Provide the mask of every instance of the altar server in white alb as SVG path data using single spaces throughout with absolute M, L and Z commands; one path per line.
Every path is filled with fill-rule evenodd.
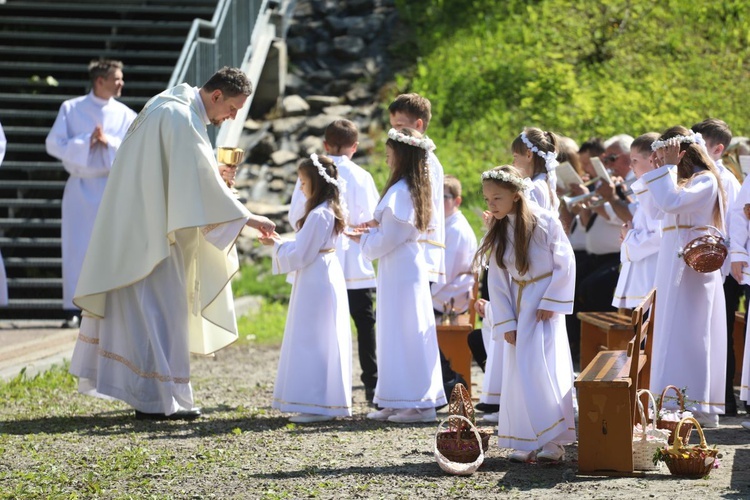
M 299 220 L 295 240 L 285 242 L 277 235 L 260 239 L 265 245 L 273 245 L 273 273 L 295 272 L 272 403 L 272 407 L 285 412 L 299 412 L 289 420 L 298 423 L 318 422 L 352 415 L 352 349 L 348 302 L 343 270 L 336 254 L 336 242 L 346 223 L 340 200 L 338 170 L 331 158 L 314 154 L 310 158 L 302 160 L 298 167 L 299 184 L 305 196 L 305 211 Z
M 383 409 L 368 414 L 366 418 L 396 422 L 430 422 L 436 419 L 436 407 L 446 404 L 441 372 L 434 314 L 427 276 L 427 267 L 424 256 L 424 247 L 417 241 L 427 228 L 431 219 L 432 203 L 428 184 L 423 181 L 426 164 L 426 153 L 435 146 L 414 129 L 403 128 L 399 131 L 390 129 L 386 146 L 386 158 L 391 174 L 367 232 L 360 236 L 363 256 L 371 260 L 378 259 L 378 273 L 376 319 L 378 376 L 374 402 Z M 351 235 L 356 241 L 360 237 Z
M 557 214 L 528 201 L 524 195 L 525 183 L 521 173 L 513 166 L 501 166 L 482 173 L 482 190 L 489 209 L 495 219 L 477 252 L 477 258 L 488 261 L 488 284 L 493 323 L 493 337 L 507 341 L 503 350 L 502 383 L 498 420 L 498 446 L 515 450 L 509 456 L 509 460 L 523 462 L 535 459 L 541 461 L 557 461 L 564 458 L 564 446 L 576 440 L 573 399 L 573 369 L 564 316 L 572 312 L 574 295 L 575 261 L 572 249 Z
M 543 208 L 557 213 L 560 203 L 556 191 L 556 179 L 555 170 L 558 166 L 557 155 L 557 137 L 551 132 L 544 131 L 535 127 L 527 127 L 513 140 L 511 147 L 513 158 L 513 164 L 527 180 L 528 199 Z
M 8 305 L 8 299 L 7 280 L 6 273 L 2 256 L 0 252 L 0 306 Z M 0 166 L 1 166 L 4 158 L 7 144 L 7 141 L 1 124 L 0 127 Z
M 474 275 L 472 271 L 472 261 L 477 248 L 477 238 L 466 218 L 460 210 L 462 200 L 461 193 L 461 183 L 456 177 L 448 175 L 444 177 L 443 209 L 445 217 L 445 239 L 446 243 L 445 256 L 446 278 L 445 283 L 432 283 L 431 288 L 433 307 L 437 313 L 447 313 L 451 310 L 457 314 L 462 314 L 468 311 L 471 295 L 474 285 Z
M 720 270 L 704 273 L 698 272 L 687 266 L 680 253 L 688 242 L 706 233 L 707 225 L 722 229 L 725 198 L 719 174 L 704 148 L 702 137 L 681 126 L 676 126 L 667 130 L 652 145 L 658 168 L 641 176 L 658 209 L 665 213 L 662 229 L 663 233 L 657 264 L 655 284 L 657 292 L 650 386 L 651 392 L 659 392 L 669 384 L 686 389 L 685 405 L 704 427 L 718 427 L 719 414 L 725 413 L 726 317 L 722 275 Z
M 651 159 L 651 144 L 660 137 L 658 133 L 650 132 L 640 136 L 632 142 L 630 155 L 631 167 L 637 179 L 630 185 L 638 201 L 632 221 L 623 224 L 621 251 L 620 256 L 622 264 L 612 304 L 616 308 L 632 309 L 638 306 L 654 287 L 658 254 L 661 241 L 661 212 L 655 207 L 650 193 L 644 186 L 640 176 L 656 168 Z
M 124 83 L 122 62 L 113 60 L 92 60 L 89 65 L 89 72 L 92 88 L 90 94 L 65 101 L 61 106 L 57 117 L 46 139 L 46 151 L 52 156 L 62 161 L 64 168 L 69 174 L 62 199 L 62 253 L 63 307 L 66 311 L 66 326 L 79 327 L 78 309 L 73 304 L 74 294 L 99 207 L 115 156 L 127 131 L 136 116 L 135 112 L 117 100 L 121 95 Z
M 337 254 L 343 268 L 349 304 L 349 311 L 357 331 L 358 354 L 362 373 L 361 380 L 364 386 L 366 401 L 372 402 L 377 381 L 377 374 L 374 293 L 376 285 L 376 277 L 372 262 L 362 257 L 360 245 L 350 242 L 348 238 L 340 237 L 336 243 Z M 371 174 L 351 160 L 358 148 L 358 131 L 356 125 L 349 120 L 339 119 L 330 123 L 325 131 L 324 145 L 327 156 L 337 165 L 339 190 L 343 201 L 342 209 L 348 226 L 356 227 L 373 219 L 373 213 L 378 202 L 379 194 Z M 289 220 L 293 227 L 297 227 L 297 222 L 304 215 L 306 200 L 298 181 L 290 203 Z
M 750 176 L 746 176 L 739 192 L 730 210 L 731 223 L 730 228 L 730 250 L 728 259 L 731 258 L 731 272 L 735 280 L 742 285 L 750 285 Z M 750 342 L 746 341 L 742 360 L 742 369 L 740 385 L 740 400 L 745 402 L 745 409 L 750 405 Z M 750 420 L 741 423 L 746 429 L 750 429 Z M 747 340 L 750 327 L 750 321 L 746 329 L 745 336 Z
M 427 153 L 427 167 L 431 188 L 432 209 L 429 227 L 420 235 L 419 242 L 425 247 L 425 257 L 428 268 L 428 275 L 430 283 L 442 283 L 446 281 L 445 258 L 445 217 L 443 209 L 443 186 L 444 170 L 433 149 Z M 431 103 L 427 98 L 415 93 L 398 95 L 389 106 L 389 117 L 391 127 L 397 130 L 404 128 L 411 128 L 425 135 L 431 119 Z
M 182 83 L 152 98 L 134 121 L 117 154 L 94 227 L 74 300 L 83 311 L 83 320 L 71 362 L 70 372 L 79 378 L 79 390 L 85 394 L 120 399 L 135 408 L 135 419 L 195 419 L 202 414 L 195 406 L 190 376 L 190 352 L 209 355 L 238 339 L 230 279 L 239 269 L 234 243 L 245 224 L 260 230 L 262 234 L 271 234 L 276 226 L 267 218 L 251 214 L 230 191 L 221 174 L 207 131 L 208 123 L 218 126 L 225 120 L 234 118 L 251 93 L 251 82 L 240 69 L 224 67 L 199 88 Z

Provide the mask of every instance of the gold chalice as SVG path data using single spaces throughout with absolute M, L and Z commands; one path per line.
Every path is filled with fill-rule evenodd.
M 228 166 L 235 167 L 244 159 L 244 150 L 240 148 L 226 147 L 217 147 L 217 159 L 220 164 L 223 164 Z M 236 189 L 229 185 L 229 181 L 225 181 L 235 195 L 239 194 Z

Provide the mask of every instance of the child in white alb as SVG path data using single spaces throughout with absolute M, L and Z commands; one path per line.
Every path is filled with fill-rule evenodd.
M 292 289 L 273 398 L 272 407 L 285 412 L 299 412 L 289 420 L 298 423 L 325 421 L 337 416 L 352 416 L 351 331 L 346 290 L 342 268 L 335 253 L 336 241 L 345 224 L 339 200 L 338 177 L 337 168 L 332 160 L 324 156 L 311 155 L 310 159 L 301 160 L 298 169 L 300 186 L 307 200 L 303 217 L 298 221 L 298 229 L 295 241 L 282 241 L 277 234 L 269 238 L 261 238 L 262 244 L 274 246 L 273 265 L 274 273 L 296 272 Z
M 651 159 L 651 144 L 658 139 L 658 133 L 652 132 L 641 135 L 633 141 L 630 152 L 631 158 L 631 167 L 637 179 L 631 186 L 638 203 L 632 220 L 623 225 L 620 257 L 622 264 L 612 304 L 615 308 L 633 309 L 640 304 L 654 287 L 657 260 L 661 239 L 661 226 L 660 217 L 649 192 L 644 186 L 640 176 L 656 168 Z
M 374 402 L 383 409 L 368 414 L 366 418 L 396 422 L 430 422 L 436 419 L 436 407 L 447 404 L 443 387 L 434 315 L 428 282 L 424 248 L 417 240 L 429 225 L 432 202 L 429 183 L 424 181 L 426 161 L 425 154 L 434 145 L 414 129 L 405 128 L 398 131 L 391 128 L 386 146 L 386 160 L 391 170 L 391 174 L 367 231 L 346 234 L 361 244 L 363 255 L 370 260 L 378 259 L 378 273 L 376 318 L 378 377 Z
M 488 261 L 488 282 L 493 324 L 493 336 L 497 339 L 504 338 L 502 382 L 498 420 L 498 446 L 515 450 L 509 456 L 509 460 L 523 462 L 535 459 L 541 461 L 557 461 L 564 458 L 564 446 L 576 440 L 573 397 L 573 369 L 564 316 L 572 312 L 575 276 L 575 261 L 572 249 L 556 214 L 527 201 L 524 194 L 525 183 L 519 171 L 511 166 L 500 166 L 482 174 L 483 195 L 494 220 L 477 253 L 477 257 Z

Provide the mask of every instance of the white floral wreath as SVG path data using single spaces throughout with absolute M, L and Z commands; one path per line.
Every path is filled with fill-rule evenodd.
M 310 155 L 310 158 L 317 169 L 319 174 L 321 175 L 326 182 L 335 186 L 339 188 L 339 184 L 337 180 L 328 175 L 324 167 L 321 163 L 317 154 L 314 153 Z
M 392 127 L 388 132 L 388 137 L 393 140 L 409 145 L 423 149 L 428 153 L 435 150 L 436 146 L 432 140 L 425 136 L 421 139 L 403 134 Z
M 547 171 L 550 172 L 555 169 L 556 169 L 559 164 L 557 160 L 557 155 L 555 151 L 546 152 L 542 151 L 528 139 L 525 130 L 520 135 L 523 142 L 527 148 L 545 160 L 545 166 Z
M 665 140 L 657 140 L 652 143 L 651 146 L 652 151 L 656 151 L 659 149 L 669 146 L 670 144 L 693 143 L 697 144 L 705 150 L 706 149 L 706 145 L 705 141 L 700 133 L 696 133 L 691 131 L 693 135 L 686 136 L 680 135 L 669 138 Z
M 527 187 L 523 179 L 511 173 L 501 170 L 494 169 L 483 172 L 481 176 L 482 180 L 495 180 L 511 184 L 518 188 L 519 190 L 523 190 Z

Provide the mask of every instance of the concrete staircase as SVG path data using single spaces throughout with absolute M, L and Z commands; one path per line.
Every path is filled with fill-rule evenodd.
M 91 59 L 101 57 L 117 59 L 124 61 L 125 85 L 121 101 L 137 112 L 149 98 L 166 88 L 194 18 L 211 20 L 218 0 L 120 0 L 111 3 L 98 0 L 58 1 L 8 0 L 0 6 L 0 120 L 8 141 L 6 156 L 0 168 L 0 245 L 8 277 L 10 304 L 0 310 L 0 319 L 54 319 L 63 318 L 60 246 L 61 199 L 67 175 L 60 162 L 45 153 L 45 138 L 64 100 L 89 92 L 87 65 Z

